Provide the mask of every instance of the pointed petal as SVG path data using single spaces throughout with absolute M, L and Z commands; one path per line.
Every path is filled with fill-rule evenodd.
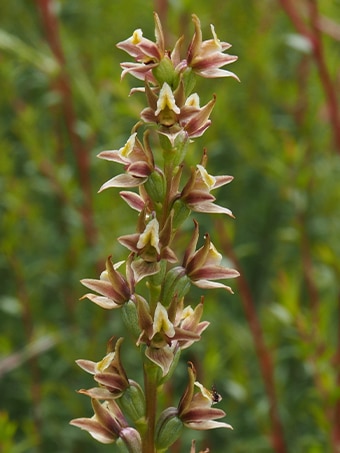
M 162 27 L 158 14 L 155 12 L 154 11 L 155 30 L 156 43 L 161 53 L 164 53 L 165 49 L 165 44 L 163 32 Z
M 100 152 L 97 156 L 97 157 L 105 160 L 112 161 L 122 164 L 125 164 L 129 161 L 123 159 L 118 150 L 107 150 Z
M 192 277 L 195 279 L 202 279 L 200 278 L 212 280 L 236 278 L 240 275 L 238 271 L 234 269 L 228 268 L 226 268 L 222 266 L 204 266 L 204 267 L 194 272 Z
M 185 422 L 206 421 L 221 418 L 227 414 L 222 410 L 217 408 L 213 408 L 209 407 L 210 403 L 209 401 L 208 407 L 204 407 L 197 405 L 197 407 L 192 403 L 189 411 L 185 412 L 184 416 Z
M 181 398 L 178 406 L 178 410 L 179 416 L 180 416 L 186 412 L 189 408 L 194 394 L 194 383 L 196 379 L 196 370 L 194 366 L 191 362 L 188 362 L 188 369 L 189 381 L 185 391 Z
M 163 377 L 167 375 L 168 373 L 174 358 L 174 354 L 169 346 L 166 346 L 162 348 L 155 348 L 149 347 L 147 348 L 145 353 L 148 358 L 162 369 L 162 375 Z
M 200 75 L 203 77 L 208 78 L 214 78 L 227 77 L 231 77 L 237 80 L 237 81 L 241 81 L 240 80 L 236 74 L 230 71 L 219 69 L 208 69 L 200 71 Z
M 126 380 L 122 377 L 117 374 L 109 373 L 96 373 L 94 378 L 96 382 L 108 388 L 111 392 L 115 392 L 117 397 L 117 391 L 120 395 L 122 393 L 122 389 L 126 389 Z
M 207 420 L 209 421 L 199 422 L 195 422 L 185 423 L 186 426 L 191 429 L 198 430 L 207 430 L 219 428 L 226 428 L 233 429 L 231 425 L 228 424 L 223 422 L 219 422 L 211 420 Z
M 85 298 L 89 299 L 89 300 L 102 308 L 107 309 L 114 309 L 119 308 L 122 306 L 118 304 L 117 304 L 111 299 L 103 296 L 99 296 L 91 293 L 89 293 L 85 295 L 80 299 L 82 300 Z
M 168 247 L 163 248 L 161 254 L 162 258 L 171 263 L 175 263 L 178 262 L 178 259 L 176 255 L 171 248 L 167 246 Z
M 145 206 L 145 202 L 143 201 L 142 197 L 134 192 L 126 191 L 122 191 L 119 193 L 122 199 L 133 209 L 139 212 L 141 212 Z
M 102 443 L 105 444 L 113 443 L 116 438 L 110 431 L 103 426 L 97 421 L 93 419 L 87 418 L 80 418 L 71 420 L 70 424 L 74 426 L 78 427 L 89 432 L 89 433 L 93 438 Z
M 204 213 L 217 213 L 229 215 L 230 217 L 235 218 L 231 210 L 227 208 L 211 203 L 206 203 L 202 202 L 204 203 L 192 203 L 188 205 L 192 211 Z
M 195 228 L 194 233 L 186 250 L 184 255 L 183 262 L 183 267 L 186 267 L 189 261 L 193 256 L 194 255 L 199 236 L 199 229 L 198 224 L 194 219 L 194 224 Z
M 138 233 L 134 233 L 132 234 L 121 236 L 118 239 L 119 243 L 121 244 L 130 250 L 134 252 L 138 252 L 137 244 L 140 235 Z
M 209 117 L 211 113 L 216 102 L 216 96 L 214 95 L 213 99 L 207 104 L 201 108 L 199 112 L 186 123 L 185 129 L 190 137 L 196 137 L 202 135 L 203 133 L 211 123 Z
M 210 280 L 198 280 L 193 282 L 194 285 L 202 289 L 210 289 L 221 288 L 225 289 L 231 293 L 233 294 L 233 292 L 231 288 L 221 283 L 209 281 Z
M 77 359 L 76 362 L 78 366 L 87 372 L 91 374 L 95 374 L 95 367 L 96 363 L 92 361 L 83 359 Z
M 81 283 L 88 288 L 106 297 L 115 301 L 119 300 L 119 295 L 115 290 L 110 282 L 104 280 L 92 279 L 83 279 L 82 278 Z
M 220 176 L 215 176 L 215 180 L 214 189 L 222 186 L 231 182 L 234 178 L 233 176 L 227 175 L 218 175 Z
M 106 428 L 110 432 L 111 432 L 113 437 L 118 437 L 120 429 L 120 425 L 118 423 L 117 418 L 121 415 L 121 411 L 117 405 L 113 400 L 108 402 L 100 403 L 97 399 L 92 399 L 92 404 L 95 414 L 95 416 L 100 424 Z
M 121 174 L 114 177 L 102 185 L 98 191 L 99 193 L 108 188 L 117 187 L 128 187 L 126 188 L 134 187 L 138 186 L 144 183 L 147 179 L 148 178 L 138 178 L 128 174 Z
M 158 262 L 153 262 L 149 263 L 145 261 L 142 259 L 138 259 L 133 262 L 131 266 L 134 272 L 134 276 L 137 284 L 142 278 L 153 275 L 159 272 L 160 266 Z
M 129 165 L 128 170 L 129 174 L 137 178 L 146 178 L 150 175 L 151 171 L 151 169 L 147 162 L 139 161 Z
M 95 388 L 87 389 L 88 390 L 83 389 L 78 391 L 78 393 L 84 394 L 88 396 L 93 399 L 102 400 L 108 400 L 117 398 L 120 395 L 114 394 L 107 389 L 105 388 L 93 387 Z

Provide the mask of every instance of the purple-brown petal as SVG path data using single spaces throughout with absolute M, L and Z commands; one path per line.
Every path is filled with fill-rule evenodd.
M 201 268 L 196 270 L 190 275 L 194 279 L 205 279 L 214 280 L 239 277 L 239 272 L 233 269 L 220 266 L 205 266 Z
M 120 375 L 107 372 L 108 373 L 95 373 L 94 377 L 95 381 L 104 386 L 112 392 L 117 392 L 117 390 L 120 394 L 127 386 L 127 380 L 120 376 Z
M 147 348 L 145 353 L 148 358 L 162 369 L 162 373 L 163 377 L 167 375 L 174 359 L 174 355 L 172 351 L 169 346 L 166 346 L 162 348 L 157 348 L 149 347 Z
M 202 279 L 198 280 L 193 281 L 193 284 L 198 287 L 202 289 L 212 289 L 221 288 L 225 289 L 231 293 L 232 295 L 233 293 L 232 288 L 228 286 L 218 282 L 213 282 L 209 280 L 205 280 Z
M 198 430 L 207 430 L 219 428 L 227 428 L 232 429 L 232 426 L 228 424 L 223 422 L 219 422 L 211 420 L 205 420 L 207 421 L 202 421 L 186 423 L 184 424 L 191 429 Z
M 141 212 L 145 206 L 145 203 L 142 197 L 134 192 L 126 191 L 122 191 L 119 193 L 122 199 L 133 209 L 139 212 Z
M 194 233 L 191 239 L 187 248 L 186 248 L 183 260 L 183 267 L 186 267 L 193 256 L 194 255 L 199 236 L 199 227 L 197 221 L 194 220 L 194 227 L 195 225 Z
M 207 408 L 197 407 L 191 407 L 188 411 L 183 414 L 183 420 L 187 423 L 194 422 L 217 419 L 223 417 L 227 414 L 222 410 L 217 408 L 205 407 Z
M 76 362 L 78 366 L 87 372 L 91 374 L 95 374 L 95 372 L 96 362 L 84 359 L 77 359 Z
M 127 159 L 123 159 L 119 151 L 115 150 L 107 150 L 100 152 L 97 156 L 98 158 L 110 161 L 113 161 L 125 165 L 128 161 Z
M 92 437 L 101 443 L 106 444 L 113 443 L 118 437 L 96 420 L 88 418 L 79 418 L 71 420 L 70 424 L 74 426 L 78 427 L 89 432 Z
M 217 213 L 226 214 L 233 218 L 234 218 L 232 211 L 227 208 L 211 203 L 194 203 L 194 204 L 187 205 L 191 208 L 190 209 L 196 212 L 209 213 Z
M 88 390 L 83 389 L 78 391 L 78 393 L 84 394 L 88 396 L 93 399 L 101 400 L 105 400 L 116 399 L 118 395 L 111 392 L 107 389 L 106 388 L 94 387 L 95 388 L 87 389 Z
M 102 295 L 117 302 L 119 299 L 119 293 L 115 290 L 110 282 L 104 280 L 90 279 L 82 279 L 81 282 L 83 285 L 92 290 L 97 292 Z
M 146 178 L 150 175 L 151 171 L 151 169 L 147 162 L 139 161 L 129 165 L 128 170 L 129 173 L 133 176 L 137 178 Z
M 120 308 L 121 306 L 113 301 L 113 300 L 107 297 L 101 296 L 95 295 L 97 294 L 88 293 L 83 296 L 80 300 L 82 300 L 86 298 L 89 299 L 89 300 L 102 308 L 107 309 L 113 309 Z
M 134 252 L 138 252 L 137 244 L 140 236 L 138 233 L 133 233 L 135 234 L 132 234 L 121 236 L 118 238 L 119 243 L 121 244 L 130 250 Z
M 142 178 L 131 176 L 133 175 L 125 174 L 121 174 L 114 177 L 105 183 L 101 186 L 98 192 L 100 193 L 108 188 L 123 187 L 129 188 L 134 187 L 136 187 L 144 183 L 147 179 L 146 177 Z

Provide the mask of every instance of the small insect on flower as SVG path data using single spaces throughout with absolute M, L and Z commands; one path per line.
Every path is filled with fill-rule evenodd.
M 222 397 L 217 391 L 215 386 L 213 384 L 212 389 L 212 398 L 213 404 L 215 403 L 219 403 L 222 399 Z

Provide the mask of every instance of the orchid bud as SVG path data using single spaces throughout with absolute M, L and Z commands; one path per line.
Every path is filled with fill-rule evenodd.
M 169 270 L 165 277 L 162 295 L 162 299 L 165 306 L 169 305 L 175 296 L 179 299 L 186 295 L 190 288 L 191 283 L 189 278 L 187 276 L 183 267 L 178 266 Z
M 161 87 L 165 81 L 170 87 L 176 87 L 179 77 L 175 70 L 174 66 L 169 57 L 165 56 L 160 62 L 153 70 L 152 72 L 155 78 L 158 82 Z
M 119 434 L 119 438 L 117 439 L 116 444 L 118 448 L 121 453 L 140 453 L 142 448 L 142 443 L 141 438 L 139 432 L 135 429 L 131 427 L 126 427 L 121 430 Z
M 125 390 L 123 394 L 117 401 L 117 402 L 124 414 L 130 418 L 135 424 L 140 424 L 145 422 L 144 418 L 145 414 L 145 397 L 144 393 L 138 383 L 132 380 L 129 380 L 129 387 Z
M 133 338 L 138 338 L 139 334 L 140 336 L 140 331 L 138 321 L 138 316 L 136 304 L 131 300 L 128 301 L 128 302 L 123 305 L 121 312 L 123 321 L 129 332 L 132 334 Z
M 191 68 L 187 68 L 183 74 L 183 76 L 182 76 L 185 89 L 185 92 L 186 96 L 189 96 L 193 90 L 195 86 L 196 82 L 196 76 L 194 72 L 193 72 Z
M 184 425 L 182 421 L 177 417 L 178 410 L 173 407 L 169 407 L 161 413 L 156 426 L 155 438 L 156 446 L 157 450 L 165 451 L 178 439 L 181 434 Z
M 191 212 L 191 211 L 185 203 L 180 199 L 179 199 L 174 202 L 173 207 L 174 212 L 173 223 L 174 228 L 176 228 L 180 227 L 189 216 Z
M 153 201 L 157 202 L 161 202 L 164 200 L 165 188 L 165 182 L 164 175 L 162 172 L 158 171 L 153 171 L 149 176 L 147 181 L 145 182 L 144 186 L 148 194 Z

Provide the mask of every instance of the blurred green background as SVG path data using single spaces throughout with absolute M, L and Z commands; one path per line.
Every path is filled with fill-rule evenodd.
M 340 158 L 340 118 L 339 107 L 340 63 L 340 0 L 301 1 L 267 0 L 177 0 L 167 1 L 115 0 L 15 0 L 0 3 L 0 278 L 0 452 L 5 453 L 77 453 L 115 451 L 115 447 L 98 445 L 88 434 L 68 425 L 69 419 L 92 415 L 89 399 L 75 393 L 75 389 L 92 387 L 91 378 L 73 363 L 78 357 L 99 361 L 105 353 L 107 339 L 122 332 L 118 314 L 105 311 L 79 299 L 84 292 L 78 280 L 98 276 L 108 255 L 114 255 L 114 262 L 125 257 L 126 251 L 116 243 L 116 236 L 134 231 L 136 216 L 112 189 L 97 196 L 99 186 L 122 169 L 95 158 L 100 150 L 121 148 L 144 105 L 142 95 L 128 96 L 130 89 L 139 83 L 130 76 L 120 82 L 120 62 L 130 59 L 114 45 L 132 34 L 133 29 L 142 28 L 145 36 L 154 39 L 153 11 L 157 9 L 168 31 L 169 48 L 182 33 L 188 40 L 193 31 L 191 13 L 200 16 L 205 39 L 210 38 L 210 23 L 214 23 L 219 38 L 232 43 L 231 52 L 240 57 L 230 68 L 242 79 L 200 80 L 197 89 L 204 105 L 215 92 L 218 98 L 209 131 L 193 145 L 187 162 L 197 163 L 204 146 L 208 148 L 208 173 L 234 175 L 234 182 L 217 193 L 218 203 L 231 208 L 237 220 L 219 216 L 198 216 L 202 233 L 209 232 L 215 245 L 243 275 L 232 283 L 235 295 L 216 290 L 205 293 L 205 317 L 212 323 L 200 342 L 185 355 L 172 389 L 174 396 L 184 388 L 185 359 L 193 360 L 198 370 L 198 380 L 208 387 L 214 384 L 224 398 L 220 405 L 227 413 L 227 422 L 233 425 L 235 431 L 188 432 L 172 452 L 188 452 L 191 438 L 196 438 L 199 448 L 210 446 L 212 452 L 255 453 L 335 453 L 340 451 Z M 126 366 L 134 372 L 133 358 L 126 353 Z M 193 291 L 189 294 L 194 304 L 201 293 Z M 287 16 L 289 5 L 293 6 L 296 16 Z

